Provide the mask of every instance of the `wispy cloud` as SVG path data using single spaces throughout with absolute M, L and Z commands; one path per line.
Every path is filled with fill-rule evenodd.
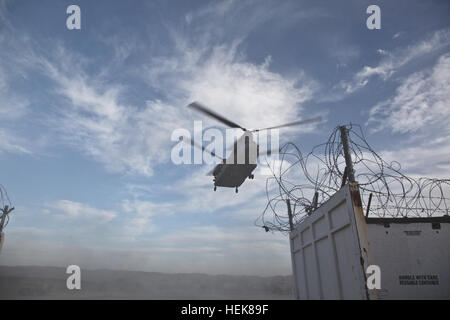
M 82 220 L 87 223 L 98 222 L 108 222 L 115 218 L 117 214 L 113 211 L 105 210 L 94 208 L 82 203 L 66 200 L 60 200 L 55 202 L 47 204 L 46 208 L 46 213 L 51 214 L 59 218 L 65 220 Z
M 338 100 L 361 89 L 367 85 L 373 78 L 377 77 L 385 81 L 391 78 L 398 71 L 413 61 L 432 53 L 438 53 L 442 50 L 450 45 L 450 29 L 445 29 L 434 32 L 430 38 L 417 42 L 405 48 L 399 48 L 390 53 L 384 50 L 377 50 L 382 57 L 379 63 L 375 66 L 365 66 L 353 76 L 352 80 L 344 80 L 340 82 L 333 88 L 332 93 L 325 98 L 327 100 Z
M 268 234 L 254 228 L 230 228 L 208 225 L 206 226 L 171 230 L 165 235 L 152 238 L 151 242 L 143 240 L 143 245 L 136 247 L 105 247 L 94 244 L 83 246 L 75 243 L 62 245 L 56 242 L 35 241 L 37 234 L 41 238 L 46 235 L 42 231 L 28 232 L 28 230 L 16 230 L 12 229 L 8 236 L 10 240 L 2 252 L 2 264 L 11 265 L 42 265 L 65 266 L 76 263 L 82 268 L 95 269 L 99 268 L 171 272 L 223 274 L 238 274 L 261 275 L 290 274 L 290 257 L 286 237 L 279 234 Z
M 154 166 L 167 161 L 169 157 L 170 135 L 173 129 L 182 126 L 184 120 L 178 111 L 178 107 L 158 100 L 143 101 L 143 106 L 138 106 L 126 103 L 126 91 L 123 85 L 113 84 L 111 77 L 108 83 L 104 83 L 104 76 L 88 75 L 83 57 L 79 59 L 70 54 L 62 47 L 57 47 L 57 57 L 32 57 L 33 65 L 38 67 L 41 73 L 51 79 L 56 86 L 52 93 L 62 98 L 55 111 L 56 115 L 49 119 L 52 128 L 61 135 L 64 141 L 104 164 L 109 171 L 115 172 L 137 174 L 148 176 L 152 176 Z M 72 66 L 77 66 L 74 71 Z
M 134 243 L 144 235 L 148 235 L 154 231 L 155 227 L 151 220 L 156 216 L 167 215 L 175 212 L 176 204 L 143 200 L 131 197 L 128 197 L 110 205 L 111 209 L 106 209 L 75 201 L 67 200 L 59 200 L 46 203 L 42 209 L 41 219 L 48 230 L 59 229 L 59 238 L 70 237 L 74 237 L 81 240 L 77 242 L 85 243 L 86 241 L 91 241 L 97 237 L 103 238 L 99 242 L 117 243 L 117 241 L 124 243 Z
M 10 83 L 10 77 L 5 69 L 4 62 L 0 62 L 0 121 L 1 125 L 0 134 L 0 152 L 30 154 L 32 153 L 24 138 L 20 137 L 14 125 L 15 121 L 19 121 L 28 113 L 29 103 L 27 98 L 15 93 Z M 0 46 L 6 45 L 6 41 L 0 38 Z M 2 55 L 0 52 L 0 59 L 2 59 Z M 2 5 L 0 2 L 0 8 Z
M 197 45 L 204 44 L 213 44 L 217 45 L 235 39 L 243 40 L 257 30 L 257 28 L 270 25 L 271 29 L 282 33 L 288 27 L 311 18 L 323 17 L 328 16 L 327 11 L 305 5 L 306 1 L 286 2 L 282 2 L 270 0 L 259 1 L 255 0 L 244 1 L 228 0 L 223 1 L 212 1 L 205 5 L 197 9 L 192 10 L 185 15 L 185 19 L 187 27 L 182 36 L 191 38 Z
M 16 41 L 14 49 L 18 56 L 10 57 L 24 74 L 36 72 L 52 81 L 54 88 L 48 91 L 53 109 L 41 123 L 47 123 L 49 132 L 53 133 L 55 142 L 61 142 L 79 150 L 93 159 L 103 164 L 109 172 L 152 177 L 155 167 L 169 161 L 171 144 L 170 137 L 173 130 L 180 127 L 191 128 L 193 119 L 199 119 L 200 115 L 187 112 L 185 105 L 194 100 L 199 100 L 245 126 L 254 128 L 280 124 L 296 118 L 303 118 L 303 104 L 312 98 L 315 87 L 314 82 L 300 71 L 294 79 L 270 70 L 270 57 L 258 64 L 248 61 L 243 51 L 239 49 L 242 38 L 211 37 L 211 29 L 220 29 L 220 23 L 212 17 L 224 10 L 236 11 L 241 6 L 234 2 L 224 3 L 222 9 L 214 6 L 203 12 L 192 13 L 193 18 L 206 20 L 209 27 L 200 32 L 193 21 L 187 31 L 169 28 L 173 41 L 168 51 L 174 54 L 152 55 L 150 61 L 134 66 L 136 72 L 123 71 L 128 82 L 117 81 L 117 71 L 125 68 L 123 59 L 133 51 L 133 42 L 128 43 L 126 50 L 115 54 L 111 60 L 103 61 L 100 72 L 92 72 L 92 66 L 97 63 L 91 58 L 69 51 L 62 42 L 57 42 L 49 49 L 40 47 L 38 43 Z M 132 83 L 137 83 L 144 78 L 152 91 L 160 93 L 156 99 L 153 94 L 130 98 Z M 251 13 L 253 21 L 241 35 L 245 37 L 254 27 L 278 13 L 278 9 L 270 13 L 259 10 Z M 26 106 L 26 94 L 14 100 Z M 104 44 L 117 48 L 116 38 Z M 312 130 L 313 124 L 299 130 Z M 216 124 L 202 117 L 208 124 Z M 20 111 L 16 102 L 16 113 Z
M 10 0 L 0 0 L 0 25 L 10 24 L 9 23 L 7 19 L 7 12 L 8 8 L 7 7 L 9 1 L 10 3 Z
M 151 218 L 158 215 L 169 215 L 177 212 L 177 204 L 166 202 L 157 202 L 135 199 L 126 199 L 122 201 L 122 207 L 124 219 L 123 230 L 124 235 L 128 235 L 129 239 L 135 239 L 144 233 L 148 233 L 154 231 L 154 226 L 152 223 Z
M 32 151 L 25 147 L 26 143 L 22 138 L 16 136 L 12 133 L 11 132 L 0 129 L 0 153 L 5 152 L 5 153 L 24 154 L 30 154 L 33 152 Z
M 146 66 L 144 76 L 150 86 L 167 96 L 175 96 L 181 101 L 187 102 L 197 100 L 210 106 L 219 112 L 249 128 L 258 128 L 286 122 L 303 117 L 303 104 L 311 99 L 318 86 L 314 81 L 300 70 L 295 77 L 286 76 L 271 70 L 271 57 L 267 56 L 265 60 L 258 63 L 248 61 L 241 47 L 242 42 L 247 34 L 243 32 L 237 37 L 228 40 L 225 36 L 211 37 L 211 30 L 225 27 L 208 15 L 215 15 L 225 9 L 215 8 L 210 9 L 192 15 L 198 15 L 207 20 L 200 32 L 194 27 L 189 27 L 182 32 L 171 29 L 171 35 L 174 45 L 173 55 L 154 56 Z M 249 20 L 258 13 L 249 12 Z M 226 6 L 226 10 L 237 10 Z M 245 30 L 250 33 L 251 27 Z
M 386 161 L 401 161 L 404 172 L 417 177 L 424 176 L 449 179 L 450 175 L 450 141 L 449 137 L 450 115 L 450 54 L 448 53 L 439 57 L 432 68 L 416 72 L 403 79 L 395 92 L 394 96 L 379 103 L 371 108 L 367 125 L 373 126 L 372 131 L 388 130 L 394 133 L 406 134 L 410 137 L 399 147 L 395 149 L 389 149 L 379 152 Z
M 2 262 L 65 265 L 76 261 L 84 266 L 166 271 L 256 274 L 290 272 L 288 238 L 266 232 L 252 225 L 266 205 L 265 178 L 259 165 L 254 180 L 246 180 L 237 195 L 232 188 L 213 191 L 213 179 L 204 175 L 212 167 L 172 166 L 170 160 L 172 130 L 181 127 L 191 129 L 194 120 L 204 120 L 204 127 L 222 125 L 186 108 L 187 103 L 197 100 L 245 127 L 256 128 L 275 125 L 324 113 L 327 107 L 317 101 L 341 99 L 361 90 L 361 98 L 372 106 L 381 100 L 361 89 L 380 79 L 394 95 L 371 109 L 369 125 L 399 133 L 413 133 L 412 142 L 394 150 L 387 144 L 381 154 L 387 160 L 402 160 L 407 173 L 435 176 L 450 172 L 448 138 L 439 136 L 444 132 L 448 135 L 450 57 L 445 53 L 450 43 L 449 29 L 441 30 L 407 47 L 394 47 L 408 37 L 392 40 L 392 35 L 380 35 L 387 41 L 377 52 L 361 29 L 349 32 L 347 23 L 342 24 L 333 7 L 307 5 L 299 1 L 286 2 L 225 0 L 209 2 L 187 13 L 184 5 L 166 15 L 156 4 L 151 12 L 121 11 L 113 5 L 108 9 L 119 26 L 126 19 L 140 19 L 137 24 L 117 27 L 110 21 L 95 21 L 107 28 L 83 28 L 83 46 L 69 37 L 81 34 L 54 31 L 51 43 L 36 31 L 31 38 L 24 30 L 36 27 L 36 20 L 23 22 L 20 9 L 13 21 L 22 23 L 19 34 L 8 30 L 0 34 L 0 44 L 9 50 L 0 50 L 0 152 L 27 154 L 35 152 L 37 136 L 45 135 L 49 154 L 59 153 L 51 162 L 40 158 L 26 169 L 31 171 L 37 167 L 53 177 L 42 183 L 47 204 L 19 217 L 18 224 L 25 227 L 8 229 L 9 242 L 2 253 Z M 303 146 L 317 142 L 300 139 L 303 132 L 316 129 L 312 126 L 281 130 L 281 139 L 292 138 Z M 312 36 L 303 21 L 329 13 L 331 19 L 313 20 L 312 26 L 329 34 L 324 39 Z M 344 109 L 333 121 L 354 117 L 356 121 L 366 121 L 358 103 L 358 109 Z M 64 172 L 73 165 L 86 171 L 67 189 L 65 179 L 50 179 L 67 173 L 67 182 L 79 171 Z M 292 182 L 299 184 L 306 178 L 293 171 Z M 419 67 L 432 61 L 437 61 L 433 68 L 417 72 Z M 327 68 L 337 64 L 339 68 L 331 78 Z M 303 56 L 308 62 L 309 73 L 302 71 Z M 433 128 L 432 134 L 423 139 L 425 128 Z M 320 90 L 331 82 L 337 85 L 331 90 Z M 4 0 L 0 0 L 0 24 L 2 17 Z M 91 160 L 101 165 L 85 166 Z M 107 183 L 104 193 L 95 193 Z M 60 187 L 66 196 L 53 191 Z M 151 29 L 148 33 L 142 31 L 144 25 Z M 42 177 L 39 171 L 30 177 Z M 287 61 L 276 61 L 285 56 Z M 112 31 L 108 36 L 102 30 Z M 367 58 L 355 68 L 355 64 Z
M 401 163 L 403 172 L 411 176 L 419 178 L 422 177 L 428 177 L 444 179 L 450 179 L 450 139 L 448 136 L 436 138 L 431 137 L 434 135 L 435 137 L 440 135 L 434 133 L 425 137 L 424 139 L 416 139 L 411 143 L 400 148 L 396 149 L 391 149 L 380 152 L 380 155 L 387 161 L 398 161 Z
M 0 119 L 4 120 L 6 119 L 8 120 L 20 118 L 26 114 L 29 104 L 29 100 L 14 93 L 10 85 L 4 68 L 0 64 Z
M 379 129 L 388 128 L 395 132 L 412 132 L 420 130 L 426 127 L 435 131 L 436 127 L 447 133 L 450 122 L 450 54 L 445 54 L 440 57 L 434 67 L 429 70 L 417 72 L 406 78 L 397 89 L 394 97 L 378 104 L 370 110 L 370 114 L 369 123 L 376 123 Z

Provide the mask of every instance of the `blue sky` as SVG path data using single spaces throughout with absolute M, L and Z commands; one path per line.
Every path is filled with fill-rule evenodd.
M 263 127 L 320 115 L 325 119 L 321 124 L 281 132 L 282 141 L 292 140 L 305 151 L 326 140 L 334 126 L 351 122 L 362 124 L 372 146 L 387 159 L 399 160 L 407 174 L 437 177 L 450 177 L 450 2 L 444 1 L 136 1 L 25 1 L 0 0 L 0 183 L 5 186 L 16 209 L 8 226 L 0 263 L 11 265 L 61 265 L 77 264 L 82 267 L 174 272 L 196 272 L 269 275 L 291 273 L 288 240 L 284 235 L 267 233 L 253 224 L 265 206 L 264 178 L 258 170 L 254 181 L 246 181 L 237 196 L 231 188 L 212 191 L 212 180 L 204 174 L 212 168 L 205 165 L 174 165 L 170 160 L 171 132 L 177 128 L 193 129 L 194 120 L 204 120 L 204 126 L 221 126 L 186 109 L 188 103 L 198 100 L 246 127 Z M 381 7 L 381 30 L 368 30 L 366 8 L 373 3 Z M 72 3 L 81 7 L 81 30 L 68 30 L 66 9 Z

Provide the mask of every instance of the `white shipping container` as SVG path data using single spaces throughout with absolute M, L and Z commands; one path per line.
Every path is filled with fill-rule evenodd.
M 357 184 L 350 183 L 346 185 L 319 208 L 295 227 L 290 234 L 290 241 L 293 272 L 297 299 L 450 299 L 450 217 L 420 218 L 364 218 L 359 190 Z M 371 284 L 374 278 L 367 268 L 373 265 L 378 266 L 380 271 L 380 289 L 368 289 L 367 284 L 368 275 Z

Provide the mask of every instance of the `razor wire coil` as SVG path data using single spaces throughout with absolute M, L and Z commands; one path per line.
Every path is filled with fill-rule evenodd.
M 266 189 L 267 203 L 262 213 L 255 222 L 256 226 L 263 226 L 266 230 L 286 232 L 290 231 L 290 226 L 286 203 L 289 199 L 292 210 L 292 221 L 295 225 L 304 219 L 340 189 L 343 184 L 345 161 L 343 146 L 340 135 L 339 127 L 336 127 L 325 143 L 316 146 L 305 156 L 294 143 L 289 142 L 280 147 L 278 166 L 270 165 L 271 175 L 266 181 Z M 443 179 L 409 176 L 401 172 L 401 164 L 396 161 L 387 162 L 370 146 L 365 137 L 362 128 L 358 125 L 352 124 L 347 126 L 350 151 L 355 172 L 355 178 L 359 186 L 364 211 L 371 217 L 389 217 L 393 218 L 404 217 L 431 217 L 449 214 L 450 197 L 450 179 Z M 368 198 L 372 194 L 371 204 L 368 209 Z

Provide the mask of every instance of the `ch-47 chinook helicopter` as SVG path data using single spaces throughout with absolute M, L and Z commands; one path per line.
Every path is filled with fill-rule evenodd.
M 281 125 L 261 129 L 249 130 L 229 120 L 215 112 L 209 109 L 205 106 L 197 102 L 193 102 L 187 106 L 217 120 L 231 128 L 239 128 L 245 132 L 234 144 L 233 150 L 227 159 L 223 159 L 214 153 L 195 143 L 184 137 L 182 139 L 186 142 L 191 142 L 194 146 L 199 148 L 217 158 L 223 161 L 214 167 L 214 169 L 207 174 L 214 176 L 214 192 L 219 187 L 224 187 L 235 188 L 236 193 L 238 193 L 238 188 L 247 178 L 254 179 L 253 171 L 257 166 L 257 158 L 262 155 L 270 155 L 271 149 L 262 153 L 259 152 L 259 145 L 254 142 L 253 137 L 253 133 L 261 131 L 306 124 L 320 121 L 322 117 L 318 117 L 305 120 L 301 120 Z M 277 150 L 271 152 L 279 152 Z

